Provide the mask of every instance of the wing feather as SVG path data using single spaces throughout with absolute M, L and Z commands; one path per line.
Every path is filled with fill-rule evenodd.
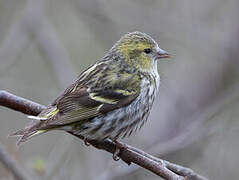
M 140 77 L 136 74 L 131 74 L 126 71 L 122 71 L 117 75 L 118 67 L 111 66 L 109 68 L 108 64 L 101 63 L 100 66 L 95 66 L 90 68 L 81 75 L 77 81 L 64 91 L 62 95 L 57 98 L 49 107 L 53 109 L 56 113 L 54 117 L 52 117 L 40 126 L 39 129 L 46 129 L 47 127 L 60 126 L 79 122 L 83 120 L 86 120 L 128 105 L 137 98 L 140 92 Z M 48 115 L 41 113 L 41 117 L 47 117 Z M 52 112 L 46 110 L 47 114 L 52 114 Z

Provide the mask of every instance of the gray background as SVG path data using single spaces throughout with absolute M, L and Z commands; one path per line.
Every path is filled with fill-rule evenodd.
M 228 179 L 238 179 L 239 173 L 238 141 L 239 131 L 238 117 L 239 97 L 239 19 L 239 0 L 202 0 L 198 1 L 184 0 L 177 1 L 155 0 L 67 0 L 0 0 L 0 88 L 45 105 L 51 101 L 82 71 L 104 55 L 107 51 L 121 36 L 127 32 L 138 30 L 150 34 L 155 40 L 159 42 L 159 46 L 172 54 L 173 59 L 159 61 L 159 71 L 161 75 L 161 89 L 146 126 L 138 133 L 123 141 L 160 157 L 193 169 L 197 172 L 211 179 L 223 180 Z M 22 127 L 29 121 L 24 114 L 0 107 L 0 141 L 17 161 L 29 172 L 33 171 L 42 179 L 82 179 L 86 180 L 135 179 L 159 179 L 156 175 L 136 166 L 128 167 L 122 162 L 113 162 L 110 154 L 85 146 L 82 142 L 66 133 L 54 131 L 34 138 L 29 142 L 17 149 L 14 138 L 8 139 L 6 135 Z M 6 180 L 13 179 L 10 173 L 0 163 L 0 180 Z

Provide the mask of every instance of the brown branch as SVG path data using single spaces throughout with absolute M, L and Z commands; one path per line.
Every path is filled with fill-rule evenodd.
M 222 111 L 228 104 L 230 104 L 239 99 L 239 93 L 238 95 L 239 87 L 239 83 L 234 84 L 234 85 L 222 92 L 208 105 L 191 117 L 194 121 L 186 127 L 185 126 L 185 131 L 178 134 L 174 137 L 166 142 L 155 142 L 153 146 L 147 149 L 147 151 L 156 156 L 164 156 L 166 155 L 182 149 L 197 141 L 201 140 L 204 137 L 209 136 L 214 133 L 218 129 L 220 125 L 215 125 L 214 121 L 210 122 L 217 113 Z M 136 172 L 140 168 L 136 166 L 132 166 L 131 168 L 120 167 L 122 166 L 112 167 L 106 170 L 96 179 L 98 180 L 102 179 L 106 180 L 113 179 L 117 179 L 117 177 L 126 177 Z M 196 176 L 197 178 L 197 174 L 192 174 L 191 177 Z M 203 125 L 207 120 L 207 126 Z M 190 174 L 189 170 L 186 174 Z
M 165 179 L 170 180 L 178 180 L 187 178 L 188 179 L 192 179 L 203 180 L 207 179 L 197 174 L 190 169 L 174 164 L 168 162 L 161 159 L 155 157 L 140 150 L 125 144 L 121 144 L 127 147 L 122 149 L 121 150 L 119 156 L 122 160 L 128 164 L 132 162 L 152 172 Z M 0 105 L 19 111 L 25 114 L 32 115 L 37 115 L 46 107 L 41 105 L 23 98 L 16 96 L 5 91 L 0 91 Z M 114 153 L 116 147 L 114 143 L 109 140 L 103 141 L 97 141 L 93 140 L 88 142 L 96 148 L 112 153 Z M 78 138 L 83 139 L 83 136 L 77 136 Z
M 2 91 L 1 89 L 0 94 L 0 105 L 6 107 L 7 107 L 16 111 L 22 112 L 22 113 L 30 115 L 37 115 L 46 107 L 42 105 L 41 105 L 29 100 L 27 100 L 18 96 L 16 96 L 12 94 L 7 92 L 8 91 Z

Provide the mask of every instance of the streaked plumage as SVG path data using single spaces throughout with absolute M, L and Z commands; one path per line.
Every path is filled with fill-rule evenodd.
M 161 50 L 153 39 L 149 36 L 143 33 L 138 32 L 134 32 L 125 35 L 112 47 L 106 55 L 80 75 L 75 82 L 71 85 L 54 101 L 36 117 L 30 116 L 29 118 L 33 119 L 29 126 L 13 134 L 21 136 L 18 145 L 36 135 L 55 129 L 69 131 L 75 134 L 82 135 L 87 139 L 92 139 L 101 140 L 107 138 L 114 140 L 118 138 L 127 136 L 139 129 L 146 121 L 159 87 L 160 80 L 157 69 L 157 59 L 169 57 L 166 51 Z

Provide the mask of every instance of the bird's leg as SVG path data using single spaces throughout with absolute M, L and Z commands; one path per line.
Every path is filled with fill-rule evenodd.
M 120 160 L 119 156 L 118 156 L 121 150 L 121 149 L 126 148 L 128 148 L 123 144 L 121 143 L 116 140 L 113 140 L 113 141 L 115 144 L 116 148 L 113 154 L 113 159 L 116 161 Z
M 89 143 L 87 138 L 83 137 L 85 138 L 82 140 L 84 140 L 84 144 L 87 146 L 90 146 L 90 143 Z

